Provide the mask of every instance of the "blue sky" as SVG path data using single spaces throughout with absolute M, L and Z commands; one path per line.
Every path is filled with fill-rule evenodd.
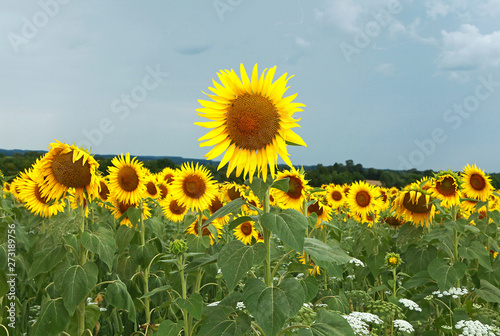
M 92 148 L 94 154 L 164 155 L 202 158 L 209 149 L 200 147 L 197 139 L 207 132 L 193 122 L 205 121 L 194 112 L 219 70 L 233 68 L 239 73 L 240 62 L 250 70 L 256 62 L 261 70 L 277 65 L 277 74 L 293 74 L 287 94 L 299 93 L 296 101 L 306 104 L 297 132 L 309 146 L 288 148 L 292 162 L 298 165 L 333 164 L 351 159 L 367 168 L 460 170 L 469 162 L 489 172 L 499 172 L 500 116 L 500 0 L 467 1 L 463 0 L 412 1 L 408 0 L 347 0 L 315 1 L 295 0 L 270 1 L 229 0 L 187 1 L 139 1 L 10 0 L 3 2 L 0 14 L 0 115 L 1 121 L 0 148 L 44 149 L 55 139 Z

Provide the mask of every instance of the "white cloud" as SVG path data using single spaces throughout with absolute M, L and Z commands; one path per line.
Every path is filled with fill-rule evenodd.
M 468 24 L 463 24 L 458 31 L 451 32 L 441 31 L 442 39 L 442 50 L 438 59 L 438 63 L 441 69 L 456 70 L 469 70 L 482 69 L 500 65 L 500 31 L 495 31 L 489 34 L 481 34 L 476 26 Z
M 465 0 L 449 0 L 445 1 L 437 0 L 426 0 L 425 4 L 427 11 L 427 16 L 435 20 L 441 17 L 445 17 L 451 14 L 455 14 L 464 15 L 460 14 L 467 9 L 468 5 Z
M 352 33 L 358 30 L 357 22 L 359 18 L 363 11 L 363 6 L 357 4 L 355 0 L 347 0 L 341 1 L 337 0 L 332 2 L 325 2 L 325 8 L 322 10 L 316 8 L 314 11 L 316 19 L 322 22 L 326 21 L 327 22 L 332 23 L 344 31 Z
M 393 63 L 384 63 L 379 65 L 373 70 L 377 73 L 379 73 L 386 76 L 390 76 L 395 75 L 396 69 Z
M 478 11 L 483 15 L 495 16 L 496 14 L 500 13 L 500 0 L 490 0 L 485 3 L 481 3 L 478 7 Z

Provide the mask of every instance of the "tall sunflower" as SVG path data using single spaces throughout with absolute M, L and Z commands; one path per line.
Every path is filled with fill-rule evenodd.
M 301 137 L 294 133 L 291 129 L 295 127 L 301 127 L 296 123 L 301 119 L 292 119 L 293 113 L 301 111 L 304 104 L 293 102 L 297 95 L 283 97 L 288 88 L 287 83 L 290 78 L 285 74 L 273 82 L 276 67 L 265 69 L 259 78 L 257 63 L 254 68 L 250 79 L 241 63 L 240 68 L 241 80 L 234 70 L 221 70 L 218 76 L 222 85 L 213 80 L 215 88 L 208 88 L 215 94 L 207 94 L 213 101 L 198 100 L 203 107 L 197 110 L 199 116 L 211 120 L 207 122 L 198 122 L 194 124 L 213 129 L 198 140 L 203 142 L 200 146 L 215 146 L 206 155 L 207 159 L 212 159 L 224 153 L 218 169 L 228 164 L 227 177 L 235 168 L 237 177 L 243 172 L 244 179 L 248 173 L 250 182 L 255 172 L 266 180 L 269 165 L 270 174 L 274 177 L 278 155 L 290 166 L 292 166 L 286 147 L 287 143 L 306 146 Z
M 238 225 L 233 231 L 233 233 L 235 237 L 246 245 L 250 245 L 252 242 L 253 237 L 257 242 L 259 235 L 258 231 L 255 229 L 254 222 L 252 221 L 247 221 Z
M 476 199 L 480 201 L 486 201 L 493 190 L 490 177 L 485 174 L 483 170 L 477 168 L 475 163 L 473 167 L 468 164 L 463 169 L 462 177 L 464 192 L 470 197 Z
M 41 188 L 43 180 L 40 176 L 36 176 L 37 173 L 32 171 L 24 175 L 24 178 L 17 182 L 22 186 L 20 189 L 19 198 L 25 203 L 25 207 L 33 213 L 42 217 L 49 218 L 60 212 L 64 211 L 65 203 L 63 199 L 58 199 L 52 200 L 47 197 L 42 195 Z
M 99 186 L 96 175 L 99 164 L 86 150 L 79 148 L 75 145 L 70 145 L 57 141 L 49 145 L 49 151 L 41 160 L 39 164 L 40 173 L 44 179 L 41 188 L 42 195 L 50 199 L 59 199 L 71 188 L 75 188 L 75 197 L 82 200 L 84 189 L 92 197 L 97 195 Z
M 113 165 L 108 168 L 109 173 L 108 178 L 109 182 L 108 186 L 113 196 L 119 201 L 128 204 L 138 204 L 145 195 L 146 189 L 146 176 L 143 167 L 142 162 L 137 161 L 135 157 L 131 160 L 129 152 L 125 156 L 121 155 L 113 158 L 111 162 Z
M 160 203 L 164 215 L 169 220 L 177 223 L 182 221 L 188 210 L 186 207 L 181 204 L 169 194 L 165 199 L 161 200 Z
M 445 207 L 451 207 L 460 203 L 461 191 L 461 183 L 460 179 L 456 174 L 451 171 L 443 171 L 445 172 L 440 172 L 430 181 L 431 185 L 428 190 L 432 196 L 441 200 L 441 204 Z
M 376 188 L 363 181 L 353 182 L 347 196 L 347 204 L 349 205 L 350 211 L 354 212 L 364 217 L 371 212 L 378 210 L 380 210 L 382 203 L 379 197 L 380 195 Z
M 405 220 L 410 221 L 418 225 L 426 226 L 428 227 L 434 217 L 435 212 L 435 208 L 433 204 L 430 204 L 431 198 L 427 192 L 421 189 L 413 189 L 411 190 L 407 190 L 401 191 L 394 201 L 392 210 L 394 210 L 397 215 L 402 216 Z
M 192 162 L 190 163 L 184 163 L 171 185 L 171 195 L 183 205 L 192 210 L 202 210 L 207 208 L 210 204 L 213 198 L 217 193 L 217 187 L 210 173 L 207 168 L 197 164 L 194 166 Z
M 308 181 L 305 180 L 303 172 L 291 167 L 291 169 L 282 171 L 277 173 L 276 178 L 277 180 L 289 178 L 289 187 L 287 192 L 278 190 L 273 194 L 277 198 L 277 202 L 283 204 L 285 207 L 290 208 L 297 210 L 302 210 L 303 203 L 306 199 L 307 195 L 306 191 L 308 186 Z

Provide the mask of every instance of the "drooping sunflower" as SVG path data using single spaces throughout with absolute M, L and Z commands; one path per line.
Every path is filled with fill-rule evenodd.
M 210 160 L 224 153 L 218 169 L 228 164 L 227 177 L 235 168 L 237 177 L 243 172 L 244 179 L 248 173 L 251 182 L 255 172 L 266 181 L 268 166 L 272 177 L 274 177 L 278 155 L 291 167 L 292 165 L 286 148 L 287 142 L 303 146 L 307 146 L 300 136 L 290 130 L 295 127 L 301 127 L 296 123 L 301 119 L 292 119 L 293 114 L 302 110 L 304 104 L 293 102 L 297 95 L 283 97 L 287 89 L 287 83 L 290 78 L 286 73 L 273 82 L 276 67 L 265 69 L 259 78 L 257 63 L 254 68 L 250 79 L 242 63 L 240 69 L 241 80 L 234 70 L 221 70 L 218 76 L 222 85 L 213 80 L 215 88 L 208 88 L 215 94 L 207 94 L 213 101 L 198 100 L 203 107 L 197 110 L 199 116 L 211 120 L 207 122 L 198 122 L 194 124 L 213 129 L 197 140 L 204 141 L 200 146 L 215 146 L 205 156 Z
M 278 180 L 288 178 L 289 180 L 289 187 L 287 192 L 277 190 L 274 194 L 277 199 L 277 202 L 283 204 L 285 207 L 297 210 L 302 210 L 303 203 L 306 199 L 307 195 L 306 191 L 308 186 L 308 181 L 305 180 L 303 172 L 291 167 L 291 169 L 282 171 L 277 173 L 276 178 Z
M 441 204 L 445 207 L 451 207 L 460 203 L 461 191 L 461 183 L 460 179 L 456 174 L 451 171 L 443 171 L 445 172 L 440 172 L 430 181 L 431 187 L 427 190 L 432 194 L 430 195 L 434 197 L 441 200 Z
M 310 266 L 312 266 L 313 267 L 309 269 L 309 273 L 313 276 L 319 275 L 321 274 L 319 266 L 317 266 L 313 260 L 308 256 Z M 305 265 L 306 263 L 306 254 L 304 251 L 301 255 L 299 252 L 299 260 L 301 263 Z
M 476 199 L 480 201 L 486 201 L 493 190 L 490 177 L 485 174 L 483 170 L 477 168 L 476 163 L 471 167 L 468 163 L 463 169 L 462 177 L 464 192 L 470 197 Z
M 112 166 L 108 167 L 109 172 L 108 177 L 109 182 L 108 186 L 113 196 L 120 202 L 128 204 L 138 204 L 145 195 L 146 187 L 146 176 L 144 171 L 142 162 L 139 162 L 135 157 L 131 159 L 129 152 L 125 156 L 121 155 L 113 158 L 111 162 Z
M 161 200 L 160 203 L 164 215 L 169 220 L 177 223 L 182 221 L 188 210 L 188 208 L 179 203 L 179 202 L 170 195 L 168 195 L 165 199 Z
M 18 181 L 19 185 L 21 186 L 19 194 L 19 199 L 25 203 L 25 207 L 33 213 L 42 217 L 49 218 L 60 212 L 64 211 L 65 202 L 61 198 L 52 200 L 42 194 L 41 189 L 43 181 L 39 176 L 35 176 L 36 173 L 31 172 L 24 175 L 23 179 Z
M 43 178 L 43 184 L 41 188 L 42 195 L 50 199 L 59 199 L 71 188 L 75 188 L 75 197 L 81 200 L 84 196 L 84 190 L 86 190 L 90 197 L 94 197 L 98 192 L 99 185 L 97 181 L 96 174 L 99 164 L 87 151 L 74 145 L 70 145 L 57 141 L 50 144 L 48 153 L 41 159 L 38 167 Z
M 202 210 L 207 208 L 215 195 L 217 194 L 217 187 L 210 173 L 207 168 L 197 164 L 194 166 L 192 162 L 190 163 L 184 163 L 171 185 L 171 194 L 183 205 L 192 210 Z
M 128 209 L 132 207 L 136 208 L 140 208 L 140 203 L 127 203 L 120 200 L 114 194 L 108 199 L 112 205 L 111 211 L 115 218 L 118 220 L 125 214 Z M 150 211 L 146 203 L 142 203 L 142 215 L 144 219 L 148 219 L 151 215 Z M 119 225 L 127 225 L 128 227 L 132 227 L 136 224 L 134 222 L 133 224 L 128 216 L 124 216 L 121 221 Z
M 252 243 L 252 239 L 255 239 L 257 241 L 259 236 L 259 232 L 255 229 L 254 222 L 252 221 L 247 221 L 238 225 L 233 231 L 233 233 L 235 237 L 246 245 L 250 245 Z
M 343 189 L 345 189 L 341 186 L 332 184 L 326 187 L 327 192 L 326 197 L 329 205 L 334 209 L 336 209 L 343 205 L 346 200 L 345 193 L 344 195 Z
M 364 217 L 371 212 L 373 212 L 376 210 L 380 210 L 381 206 L 381 201 L 379 197 L 380 196 L 376 188 L 363 181 L 353 182 L 347 196 L 347 203 L 349 207 L 351 212 L 354 212 Z
M 401 216 L 406 220 L 418 225 L 426 226 L 428 227 L 434 217 L 435 211 L 434 205 L 430 203 L 431 201 L 431 196 L 425 191 L 421 189 L 413 189 L 401 191 L 398 197 L 394 201 L 392 210 L 394 210 L 397 215 Z

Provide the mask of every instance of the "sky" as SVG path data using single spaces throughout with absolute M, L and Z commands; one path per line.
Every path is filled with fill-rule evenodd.
M 286 95 L 298 94 L 295 100 L 306 105 L 303 112 L 295 113 L 301 127 L 293 130 L 307 142 L 307 147 L 287 147 L 293 165 L 330 165 L 348 160 L 378 169 L 461 170 L 467 164 L 475 164 L 487 172 L 500 172 L 500 24 L 500 0 L 370 0 L 257 0 L 149 1 L 3 0 L 0 8 L 0 149 L 44 150 L 55 140 L 89 148 L 93 154 L 119 154 L 169 156 L 202 159 L 210 148 L 200 147 L 197 140 L 208 131 L 193 123 L 207 120 L 196 115 L 200 99 L 209 100 L 205 95 L 220 70 L 233 68 L 238 74 L 241 62 L 249 71 L 258 63 L 259 71 L 276 66 L 276 78 L 285 73 L 292 75 Z

